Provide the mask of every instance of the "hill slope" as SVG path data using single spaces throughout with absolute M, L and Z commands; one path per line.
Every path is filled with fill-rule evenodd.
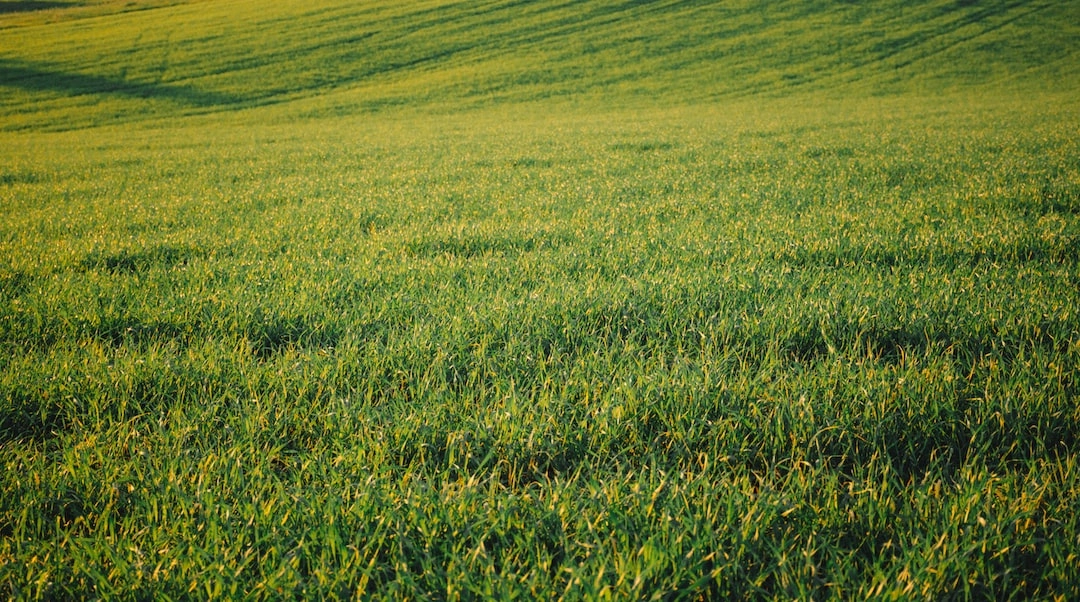
M 549 0 L 522 3 L 514 0 L 389 2 L 245 2 L 3 2 L 0 19 L 0 128 L 65 128 L 234 109 L 319 97 L 307 110 L 351 113 L 400 106 L 441 111 L 555 98 L 579 103 L 611 105 L 692 104 L 751 94 L 783 95 L 824 92 L 835 96 L 969 90 L 1073 88 L 1080 75 L 1080 4 L 1025 0 L 988 2 L 882 0 L 869 5 L 840 2 L 716 2 L 606 0 L 584 3 Z
M 1077 92 L 1077 2 L 843 2 L 367 1 L 0 0 L 0 599 L 566 599 L 1080 599 L 1080 314 L 1080 96 Z

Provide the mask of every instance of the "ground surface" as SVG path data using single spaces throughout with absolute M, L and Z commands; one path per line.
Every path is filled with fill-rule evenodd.
M 1080 403 L 1080 2 L 376 2 L 0 2 L 0 595 L 15 598 L 617 598 L 1080 598 Z

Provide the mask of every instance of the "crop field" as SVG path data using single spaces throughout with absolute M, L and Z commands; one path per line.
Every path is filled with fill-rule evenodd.
M 796 2 L 415 0 L 395 1 L 1 0 L 0 5 L 0 598 L 33 599 L 1080 599 L 1080 2 Z

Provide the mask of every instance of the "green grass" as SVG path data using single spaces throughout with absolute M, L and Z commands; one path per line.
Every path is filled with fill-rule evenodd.
M 1080 116 L 1076 3 L 882 3 L 870 8 L 844 3 L 442 3 L 68 2 L 0 11 L 0 593 L 11 598 L 557 598 L 1071 599 L 1080 597 Z
M 709 103 L 733 97 L 774 97 L 818 92 L 840 97 L 891 94 L 932 94 L 978 87 L 984 94 L 1002 89 L 1070 92 L 1080 77 L 1080 5 L 1074 2 L 981 2 L 879 0 L 870 6 L 841 2 L 752 2 L 730 3 L 651 1 L 536 2 L 427 0 L 412 2 L 276 2 L 272 8 L 257 0 L 223 2 L 120 2 L 86 0 L 80 8 L 15 14 L 30 23 L 3 29 L 0 53 L 0 115 L 4 129 L 60 129 L 166 118 L 177 114 L 228 113 L 240 108 L 276 104 L 293 117 L 327 117 L 396 109 L 457 112 L 463 109 L 538 103 L 547 111 L 556 103 L 602 110 Z M 161 5 L 165 7 L 108 14 L 111 10 Z M 261 122 L 269 117 L 262 111 L 251 119 Z

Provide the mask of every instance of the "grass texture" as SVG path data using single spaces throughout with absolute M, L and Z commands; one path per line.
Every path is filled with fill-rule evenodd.
M 6 2 L 0 3 L 0 596 L 14 598 L 227 599 L 1077 599 L 1080 594 L 1080 103 L 1077 99 L 1078 4 L 1026 2 L 738 2 Z

